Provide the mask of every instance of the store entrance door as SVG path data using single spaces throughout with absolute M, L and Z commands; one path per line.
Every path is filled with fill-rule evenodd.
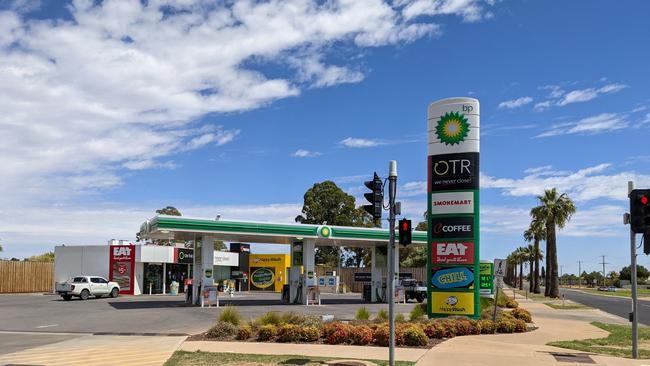
M 142 290 L 142 294 L 162 294 L 163 286 L 163 267 L 162 263 L 144 263 L 144 287 Z
M 166 263 L 166 277 L 165 281 L 166 293 L 170 293 L 172 281 L 178 282 L 178 292 L 183 294 L 184 290 L 184 283 L 186 278 L 188 278 L 188 264 L 184 264 Z

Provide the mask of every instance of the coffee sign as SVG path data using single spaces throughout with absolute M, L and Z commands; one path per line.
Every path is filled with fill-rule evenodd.
M 443 216 L 441 217 L 433 217 L 431 223 L 431 238 L 434 239 L 463 238 L 473 238 L 474 234 L 474 218 L 469 216 L 449 217 Z

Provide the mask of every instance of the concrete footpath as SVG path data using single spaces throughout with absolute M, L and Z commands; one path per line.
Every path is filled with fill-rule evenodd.
M 518 298 L 520 305 L 531 312 L 535 325 L 540 328 L 531 332 L 516 334 L 506 334 L 458 337 L 449 340 L 431 349 L 417 362 L 417 366 L 434 365 L 438 366 L 479 365 L 485 366 L 522 365 L 549 365 L 578 364 L 576 356 L 587 355 L 598 365 L 650 365 L 650 360 L 636 360 L 589 354 L 583 352 L 554 347 L 546 346 L 548 342 L 557 341 L 607 337 L 607 332 L 591 325 L 590 322 L 595 321 L 617 324 L 627 324 L 626 320 L 595 309 L 577 310 L 561 310 L 553 309 L 542 303 L 524 299 Z M 558 362 L 554 354 L 566 355 L 562 358 L 569 361 Z
M 56 334 L 30 333 L 39 337 L 54 336 L 60 337 L 40 346 L 32 347 L 5 354 L 0 356 L 0 365 L 12 364 L 17 365 L 99 365 L 112 366 L 116 365 L 125 366 L 133 365 L 152 366 L 161 366 L 173 353 L 187 337 L 181 336 L 123 336 L 78 334 L 64 333 Z M 19 337 L 28 335 L 24 332 L 1 332 L 5 336 L 14 336 Z

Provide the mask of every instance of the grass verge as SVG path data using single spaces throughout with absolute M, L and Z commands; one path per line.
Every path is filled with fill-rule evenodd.
M 247 354 L 225 353 L 218 353 L 195 351 L 197 352 L 176 351 L 163 366 L 192 366 L 233 365 L 249 364 L 263 366 L 295 365 L 306 366 L 313 366 L 322 365 L 324 361 L 330 361 L 338 358 L 330 358 L 294 355 L 269 355 Z M 369 361 L 381 366 L 387 366 L 389 361 L 377 360 L 363 360 Z M 394 363 L 399 366 L 411 366 L 416 364 L 412 362 L 397 361 Z
M 631 326 L 606 324 L 598 322 L 593 322 L 591 324 L 609 332 L 609 336 L 605 338 L 565 341 L 548 342 L 548 345 L 553 346 L 581 351 L 621 357 L 631 357 L 631 349 L 632 345 L 631 338 Z M 639 327 L 639 358 L 650 359 L 650 327 Z
M 518 290 L 518 289 L 514 291 L 520 296 L 525 297 L 527 296 L 527 298 L 535 301 L 548 299 L 543 294 L 538 294 L 532 293 L 530 292 L 526 293 L 526 290 Z M 506 290 L 506 294 L 510 295 L 512 294 L 508 294 L 508 290 Z

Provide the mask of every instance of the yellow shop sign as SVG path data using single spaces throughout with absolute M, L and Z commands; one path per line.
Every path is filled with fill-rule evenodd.
M 435 314 L 464 315 L 474 315 L 474 296 L 473 292 L 431 292 L 431 312 Z

